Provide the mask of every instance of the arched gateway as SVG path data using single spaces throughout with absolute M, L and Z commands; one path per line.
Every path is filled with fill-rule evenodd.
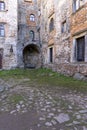
M 33 44 L 28 44 L 30 45 L 25 46 L 23 50 L 23 55 L 24 67 L 27 68 L 39 68 L 41 63 L 40 49 L 37 45 Z

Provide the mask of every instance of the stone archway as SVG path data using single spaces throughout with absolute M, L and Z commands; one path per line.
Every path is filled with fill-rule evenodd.
M 40 57 L 40 49 L 37 45 L 33 44 L 30 44 L 26 46 L 23 50 L 23 55 L 24 67 L 27 68 L 36 68 L 40 67 L 40 62 L 41 64 Z

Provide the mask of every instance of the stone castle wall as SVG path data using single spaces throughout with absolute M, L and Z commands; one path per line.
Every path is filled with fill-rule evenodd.
M 17 32 L 18 18 L 17 13 L 18 7 L 17 9 L 18 5 L 17 0 L 4 0 L 5 4 L 5 10 L 1 11 L 0 12 L 0 23 L 4 24 L 5 34 L 5 36 L 4 37 L 0 37 L 0 50 L 2 50 L 2 63 L 3 69 L 8 69 L 6 68 L 10 69 L 12 67 L 16 67 L 17 65 L 17 57 L 16 53 L 17 54 L 16 50 L 17 40 Z M 12 52 L 9 50 L 12 49 Z
M 19 27 L 18 34 L 18 45 L 17 43 L 18 49 L 17 47 L 18 53 L 18 66 L 20 67 L 24 67 L 24 59 L 22 58 L 26 57 L 23 55 L 23 51 L 25 48 L 26 47 L 29 45 L 36 45 L 36 49 L 37 47 L 40 48 L 39 33 L 37 29 L 38 29 L 38 9 L 37 2 L 33 0 L 29 1 L 19 0 L 18 7 L 19 7 L 18 14 L 18 29 Z M 36 61 L 35 58 L 34 53 L 32 54 L 30 52 L 29 57 L 27 53 L 26 55 L 27 55 L 27 60 L 29 60 L 25 62 L 27 63 L 28 62 L 30 61 L 32 64 L 34 60 L 35 61 Z M 40 60 L 41 55 L 39 52 L 39 56 L 37 53 L 36 56 L 37 54 L 36 58 L 37 57 L 36 59 L 39 59 L 38 62 L 37 67 L 40 66 L 41 66 L 41 60 Z M 34 39 L 32 40 L 30 33 L 31 29 L 34 33 Z M 34 21 L 30 21 L 30 15 L 33 14 L 34 16 Z M 34 50 L 34 47 L 33 48 Z
M 24 50 L 27 46 L 27 51 L 29 50 L 28 45 L 32 45 L 30 44 L 34 45 L 29 47 L 32 49 L 34 49 L 33 54 L 31 54 L 32 64 L 35 58 L 34 54 L 35 52 L 37 56 L 37 60 L 38 58 L 39 60 L 37 67 L 40 67 L 41 65 L 41 59 L 40 43 L 39 36 L 40 38 L 38 28 L 38 10 L 37 1 L 33 0 L 7 0 L 9 1 L 3 0 L 5 4 L 5 9 L 0 11 L 0 24 L 4 24 L 5 31 L 5 35 L 2 37 L 0 37 L 0 69 L 9 69 L 17 67 L 24 67 L 24 56 L 23 54 L 25 53 Z M 30 21 L 30 14 L 34 14 L 35 18 L 35 20 L 34 21 Z M 34 39 L 32 40 L 30 36 L 30 33 L 31 29 L 34 33 Z M 26 53 L 27 59 L 28 61 L 28 56 Z M 36 53 L 37 51 L 39 54 Z M 30 55 L 29 56 L 30 58 Z
M 43 66 L 46 67 L 53 69 L 55 71 L 57 71 L 66 75 L 79 77 L 83 78 L 86 77 L 87 73 L 87 63 L 86 65 L 87 59 L 87 35 L 86 37 L 87 31 L 86 33 L 87 27 L 87 11 L 86 6 L 87 6 L 86 2 L 74 12 L 73 11 L 73 1 L 63 0 L 62 1 L 60 0 L 59 1 L 55 0 L 56 1 L 48 0 L 42 0 L 41 3 L 41 14 L 42 14 L 40 18 L 41 30 L 41 36 L 43 51 Z M 83 36 L 85 36 L 85 60 L 82 62 L 78 62 L 75 57 L 75 48 L 74 43 L 75 45 L 75 39 L 76 41 L 78 37 L 79 38 Z M 51 32 L 49 32 L 49 23 L 51 18 L 55 19 L 54 20 L 54 30 Z M 50 48 L 53 48 L 53 60 L 51 63 L 50 60 Z M 62 23 L 63 25 L 66 21 L 66 26 L 67 28 L 65 32 L 62 32 Z
M 69 63 L 70 61 L 70 52 L 71 54 L 70 45 L 70 34 L 71 36 L 70 31 L 70 7 L 71 3 L 70 2 L 66 0 L 60 1 L 54 0 L 56 1 L 50 0 L 52 1 L 48 0 L 44 0 L 46 1 L 42 1 L 41 10 L 41 15 L 42 13 L 40 20 L 41 18 L 41 37 L 43 49 L 44 65 L 51 64 L 49 60 L 49 48 L 53 47 L 53 61 L 52 65 L 53 64 Z M 50 19 L 53 18 L 54 20 L 54 30 L 51 32 L 49 32 L 49 27 Z M 61 30 L 61 24 L 65 21 L 67 21 L 67 28 L 66 32 L 62 33 Z
M 57 71 L 64 74 L 72 76 L 81 75 L 86 77 L 87 73 L 87 20 L 87 0 L 85 0 L 84 4 L 83 5 L 81 0 L 80 2 L 81 6 L 79 7 L 75 6 L 73 2 L 73 0 L 68 1 L 68 0 L 36 0 L 18 0 L 20 1 L 14 0 L 7 0 L 9 1 L 3 0 L 5 3 L 5 9 L 4 11 L 0 11 L 0 23 L 3 23 L 5 27 L 5 37 L 0 37 L 0 58 L 2 55 L 2 67 L 3 69 L 19 67 L 24 67 L 26 62 L 28 67 L 29 64 L 37 64 L 36 68 L 41 67 L 43 64 L 43 67 L 47 67 L 51 68 L 55 71 Z M 85 48 L 84 51 L 84 60 L 80 62 L 78 61 L 76 49 L 77 43 L 80 38 L 84 39 L 84 43 Z M 30 21 L 30 14 L 34 14 L 35 18 L 34 21 Z M 33 30 L 35 36 L 33 40 L 31 38 L 30 31 Z M 53 21 L 53 27 L 52 29 L 50 25 L 52 19 Z M 34 63 L 35 59 L 37 59 L 38 63 Z M 75 10 L 73 8 L 78 8 Z M 1 59 L 0 62 L 1 64 Z

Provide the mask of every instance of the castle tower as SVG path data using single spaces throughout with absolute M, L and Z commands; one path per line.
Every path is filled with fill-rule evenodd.
M 37 1 L 35 0 L 19 0 L 18 7 L 18 45 L 17 50 L 18 48 L 18 64 L 20 67 L 37 68 L 41 66 L 41 62 L 40 45 L 39 33 L 38 24 L 38 10 Z

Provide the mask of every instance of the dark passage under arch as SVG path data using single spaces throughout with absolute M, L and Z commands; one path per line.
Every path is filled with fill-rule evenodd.
M 34 44 L 29 44 L 31 45 L 27 45 L 23 50 L 23 55 L 24 67 L 27 68 L 37 68 L 39 60 L 40 50 L 38 46 Z

